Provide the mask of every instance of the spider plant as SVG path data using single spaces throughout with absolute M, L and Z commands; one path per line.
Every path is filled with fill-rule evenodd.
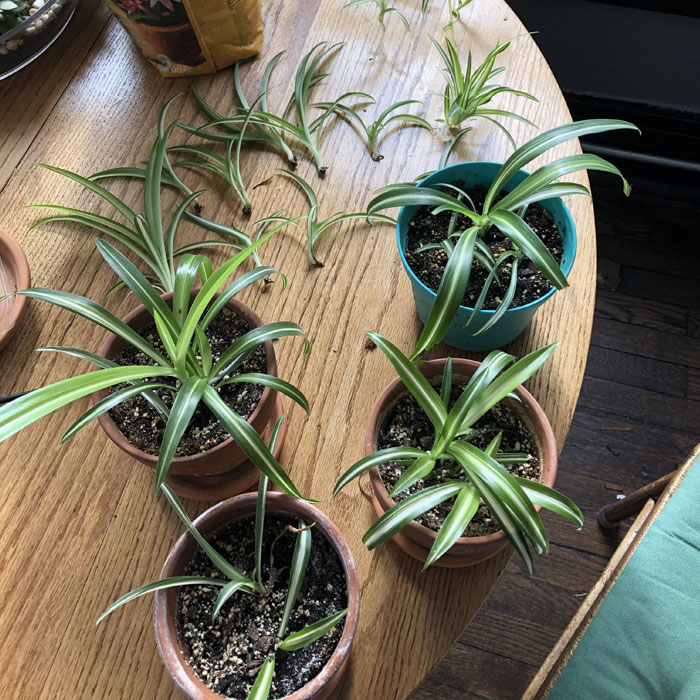
M 196 585 L 217 587 L 221 589 L 213 606 L 212 623 L 216 620 L 226 602 L 238 591 L 249 594 L 261 596 L 268 595 L 262 576 L 263 569 L 262 550 L 268 483 L 267 477 L 262 475 L 259 484 L 254 529 L 255 564 L 253 572 L 248 576 L 223 557 L 202 535 L 191 521 L 174 492 L 164 483 L 161 488 L 167 499 L 187 530 L 195 539 L 207 557 L 220 573 L 222 577 L 179 576 L 158 580 L 140 587 L 124 595 L 107 608 L 97 620 L 97 624 L 121 606 L 145 594 L 175 587 Z M 248 695 L 249 700 L 266 700 L 269 696 L 274 673 L 275 657 L 278 650 L 290 652 L 304 648 L 324 636 L 343 620 L 347 613 L 347 608 L 292 633 L 288 633 L 289 622 L 304 581 L 311 551 L 312 539 L 312 527 L 299 518 L 295 531 L 296 539 L 289 576 L 289 585 L 274 647 L 262 665 Z M 283 415 L 275 427 L 268 448 L 272 453 Z
M 66 221 L 81 224 L 93 229 L 119 243 L 145 264 L 148 269 L 147 279 L 164 291 L 171 292 L 175 290 L 176 270 L 175 259 L 186 250 L 190 251 L 198 247 L 227 246 L 239 249 L 248 247 L 250 240 L 220 227 L 219 233 L 229 233 L 230 241 L 206 240 L 191 244 L 184 248 L 176 248 L 175 243 L 180 225 L 189 208 L 205 190 L 189 193 L 176 208 L 169 222 L 164 221 L 161 200 L 161 189 L 164 184 L 182 189 L 187 187 L 170 172 L 166 154 L 167 140 L 177 123 L 173 122 L 158 135 L 151 149 L 146 168 L 117 168 L 101 172 L 87 178 L 68 170 L 45 164 L 40 166 L 81 184 L 85 188 L 99 196 L 113 208 L 120 218 L 112 218 L 87 211 L 55 204 L 37 204 L 28 206 L 35 208 L 52 210 L 58 213 L 43 218 L 33 224 L 30 230 L 45 224 Z M 137 213 L 122 200 L 96 182 L 105 178 L 126 176 L 143 178 L 143 213 Z M 215 228 L 215 224 L 199 217 L 198 222 L 211 230 Z M 161 121 L 165 113 L 169 103 L 161 111 Z M 253 252 L 254 260 L 259 264 L 257 253 Z
M 34 288 L 16 292 L 29 298 L 46 301 L 92 321 L 143 353 L 151 361 L 150 365 L 119 366 L 114 362 L 83 349 L 67 347 L 42 348 L 87 360 L 102 369 L 76 376 L 36 390 L 0 407 L 0 442 L 39 419 L 81 398 L 111 387 L 114 391 L 81 416 L 64 434 L 62 441 L 67 440 L 96 418 L 132 396 L 142 394 L 157 410 L 165 424 L 155 475 L 155 493 L 163 482 L 180 441 L 196 410 L 202 404 L 207 407 L 255 465 L 286 493 L 300 498 L 299 492 L 251 425 L 228 406 L 218 392 L 228 383 L 253 383 L 271 387 L 298 402 L 308 413 L 308 401 L 296 387 L 279 378 L 259 373 L 238 373 L 249 352 L 263 342 L 281 337 L 306 335 L 298 325 L 290 322 L 276 322 L 253 329 L 239 338 L 219 357 L 215 357 L 206 335 L 207 328 L 232 297 L 253 282 L 276 271 L 272 268 L 256 268 L 225 286 L 226 279 L 236 271 L 254 248 L 273 235 L 274 230 L 267 233 L 252 247 L 238 254 L 214 270 L 209 260 L 202 255 L 183 254 L 176 271 L 171 309 L 142 273 L 124 256 L 106 241 L 98 239 L 97 246 L 103 258 L 151 314 L 166 354 L 162 354 L 133 329 L 96 302 L 77 295 L 50 289 Z M 173 394 L 173 400 L 169 409 L 156 393 L 156 389 Z M 190 302 L 196 275 L 201 277 L 202 287 Z M 305 354 L 310 345 L 305 340 Z M 126 382 L 126 387 L 113 389 Z
M 526 455 L 500 452 L 501 432 L 495 435 L 484 451 L 469 442 L 470 436 L 477 434 L 473 424 L 539 370 L 557 345 L 549 345 L 517 361 L 512 355 L 499 351 L 491 352 L 480 365 L 450 410 L 449 404 L 452 388 L 451 361 L 446 362 L 439 393 L 413 363 L 394 345 L 377 333 L 369 332 L 368 336 L 387 356 L 407 389 L 425 413 L 435 431 L 434 443 L 429 450 L 407 447 L 393 447 L 379 450 L 355 463 L 336 483 L 335 495 L 350 482 L 373 467 L 392 461 L 402 462 L 408 466 L 391 491 L 392 498 L 434 473 L 436 484 L 416 491 L 392 507 L 373 524 L 362 538 L 369 550 L 387 541 L 411 521 L 449 499 L 456 499 L 436 538 L 424 567 L 428 567 L 448 551 L 465 530 L 483 501 L 532 573 L 533 562 L 528 543 L 529 539 L 536 553 L 547 553 L 549 544 L 546 533 L 533 504 L 538 504 L 568 518 L 581 527 L 584 519 L 577 506 L 566 497 L 541 483 L 512 475 L 501 464 L 526 461 Z
M 337 212 L 323 219 L 319 219 L 319 200 L 313 188 L 305 179 L 293 172 L 281 169 L 277 171 L 284 176 L 296 183 L 306 196 L 310 209 L 306 215 L 292 219 L 276 216 L 271 217 L 270 221 L 281 221 L 285 224 L 290 223 L 295 224 L 298 228 L 302 228 L 296 221 L 300 219 L 306 219 L 305 231 L 307 240 L 307 250 L 308 258 L 311 264 L 322 267 L 323 263 L 316 258 L 313 249 L 314 245 L 321 234 L 343 221 L 353 219 L 366 219 L 370 225 L 374 222 L 396 224 L 395 220 L 389 216 L 378 214 L 369 215 L 365 212 L 348 213 L 342 212 Z
M 395 7 L 390 7 L 387 0 L 353 0 L 342 7 L 344 9 L 370 3 L 375 5 L 379 13 L 378 20 L 381 27 L 382 31 L 386 31 L 385 16 L 388 15 L 395 15 L 402 23 L 407 31 L 410 31 L 410 25 L 404 14 Z
M 240 165 L 240 157 L 245 134 L 257 104 L 263 100 L 265 96 L 259 96 L 253 106 L 246 109 L 237 138 L 229 140 L 225 157 L 220 155 L 211 149 L 203 146 L 185 144 L 170 147 L 167 152 L 198 156 L 203 160 L 184 160 L 173 163 L 173 167 L 187 167 L 201 169 L 211 172 L 228 182 L 241 203 L 244 215 L 249 216 L 252 210 L 251 202 L 244 183 Z
M 506 71 L 505 67 L 494 68 L 496 58 L 509 47 L 511 42 L 507 41 L 496 46 L 479 66 L 473 68 L 471 51 L 468 52 L 466 68 L 463 69 L 456 46 L 448 36 L 444 37 L 445 49 L 433 36 L 429 37 L 441 56 L 444 66 L 441 70 L 446 80 L 443 98 L 444 123 L 447 129 L 455 133 L 445 146 L 445 150 L 452 150 L 458 139 L 470 130 L 461 127 L 463 123 L 474 118 L 482 118 L 491 122 L 504 133 L 515 149 L 515 143 L 508 129 L 494 118 L 499 117 L 514 119 L 534 127 L 531 121 L 514 112 L 491 107 L 490 103 L 498 94 L 509 94 L 535 101 L 538 99 L 526 92 L 491 82 L 498 75 Z M 447 156 L 443 150 L 443 166 Z
M 443 186 L 457 195 L 435 188 L 417 186 L 411 183 L 390 185 L 377 191 L 368 208 L 368 215 L 396 206 L 433 206 L 433 214 L 449 211 L 460 217 L 461 223 L 454 232 L 448 230 L 448 239 L 455 235 L 457 242 L 450 254 L 429 318 L 411 358 L 439 343 L 449 328 L 461 303 L 468 285 L 475 251 L 486 254 L 486 249 L 481 240 L 488 229 L 494 225 L 510 242 L 511 248 L 490 262 L 490 273 L 475 305 L 472 319 L 483 306 L 489 286 L 498 281 L 497 272 L 506 264 L 513 266 L 511 282 L 496 311 L 487 325 L 478 330 L 483 332 L 495 324 L 511 305 L 515 291 L 518 266 L 526 259 L 530 260 L 556 289 L 567 287 L 567 281 L 555 259 L 542 241 L 523 219 L 527 207 L 532 203 L 556 197 L 578 194 L 590 195 L 588 189 L 580 184 L 557 181 L 560 177 L 585 169 L 613 173 L 621 178 L 625 195 L 629 194 L 630 186 L 617 167 L 596 155 L 582 154 L 561 157 L 539 168 L 499 199 L 500 194 L 515 174 L 538 157 L 563 142 L 585 135 L 619 129 L 639 129 L 631 123 L 618 120 L 592 119 L 556 127 L 537 136 L 515 151 L 501 167 L 488 189 L 484 204 L 480 211 L 466 205 L 467 194 L 450 182 Z
M 208 103 L 204 99 L 197 91 L 192 83 L 189 88 L 194 101 L 204 115 L 209 118 L 210 122 L 202 127 L 197 127 L 181 124 L 180 127 L 191 134 L 199 136 L 208 140 L 227 143 L 241 138 L 243 142 L 256 142 L 265 144 L 278 149 L 284 154 L 290 163 L 290 167 L 295 168 L 297 164 L 297 159 L 285 140 L 284 133 L 272 125 L 264 125 L 250 126 L 246 131 L 230 121 L 231 117 L 224 116 Z M 262 77 L 260 92 L 252 104 L 260 104 L 262 112 L 269 112 L 267 101 L 269 81 L 275 67 L 285 52 L 283 51 L 274 56 L 267 64 Z M 234 89 L 238 105 L 237 111 L 248 112 L 251 108 L 243 90 L 240 80 L 240 66 L 252 59 L 245 59 L 234 64 Z M 224 133 L 208 130 L 213 123 L 219 125 L 224 128 Z
M 391 114 L 397 110 L 410 104 L 423 104 L 418 100 L 409 99 L 396 102 L 381 112 L 375 121 L 366 124 L 358 112 L 351 107 L 341 104 L 334 105 L 328 102 L 317 103 L 313 106 L 325 109 L 334 109 L 339 115 L 347 117 L 349 121 L 357 123 L 367 139 L 368 149 L 373 160 L 380 161 L 385 157 L 378 152 L 378 143 L 381 133 L 392 123 L 399 123 L 401 127 L 410 126 L 415 126 L 432 131 L 432 126 L 424 118 L 408 113 Z
M 302 144 L 311 154 L 320 177 L 324 176 L 327 169 L 324 163 L 321 151 L 321 142 L 329 117 L 335 113 L 335 106 L 351 98 L 356 97 L 372 100 L 371 96 L 361 92 L 346 92 L 331 102 L 332 107 L 325 109 L 315 119 L 310 113 L 309 93 L 311 89 L 329 75 L 321 72 L 321 65 L 340 49 L 345 44 L 341 43 L 330 44 L 325 41 L 316 45 L 302 58 L 296 71 L 294 91 L 281 117 L 263 109 L 257 109 L 253 106 L 249 120 L 251 126 L 260 129 L 275 129 L 281 133 L 292 137 Z M 230 125 L 237 126 L 245 121 L 247 117 L 243 115 L 237 115 L 230 118 L 212 122 L 208 126 L 223 126 Z M 293 114 L 295 122 L 289 120 Z

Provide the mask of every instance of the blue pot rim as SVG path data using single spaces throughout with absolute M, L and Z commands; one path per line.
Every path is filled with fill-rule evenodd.
M 406 260 L 404 250 L 401 243 L 401 227 L 400 222 L 406 207 L 401 207 L 397 218 L 396 235 L 397 246 L 402 263 L 413 284 L 419 285 L 424 291 L 436 298 L 437 293 L 422 282 L 416 275 Z M 480 166 L 484 165 L 501 167 L 503 163 L 488 161 L 472 161 L 450 165 L 435 171 L 415 185 L 419 187 L 440 173 L 448 173 L 452 170 L 462 169 L 466 166 Z M 570 263 L 567 262 L 569 268 L 564 274 L 568 278 L 576 256 L 577 246 L 576 229 L 570 211 L 561 198 L 549 198 L 558 200 L 561 204 L 567 224 L 573 235 L 573 250 Z M 546 294 L 522 306 L 511 307 L 505 312 L 536 307 L 549 298 L 557 291 L 557 287 L 552 287 Z M 496 313 L 495 309 L 482 309 L 480 313 L 490 315 Z M 473 311 L 473 307 L 460 305 L 460 309 L 467 311 Z M 522 173 L 526 175 L 531 175 L 528 171 L 521 169 L 516 175 Z

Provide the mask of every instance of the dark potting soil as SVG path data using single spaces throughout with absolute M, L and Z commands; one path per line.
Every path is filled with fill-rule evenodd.
M 155 409 L 140 395 L 123 402 L 109 412 L 121 432 L 132 445 L 149 454 L 158 455 L 163 436 L 165 424 Z M 176 451 L 178 457 L 194 455 L 212 448 L 225 441 L 230 435 L 205 405 L 200 403 Z M 251 329 L 247 322 L 225 307 L 205 331 L 211 346 L 214 363 L 228 349 L 233 342 Z M 246 420 L 250 417 L 260 401 L 264 389 L 260 384 L 227 384 L 219 390 L 220 395 L 227 405 Z M 249 354 L 240 368 L 231 374 L 235 375 L 244 372 L 266 372 L 267 366 L 264 346 L 259 345 Z M 128 344 L 115 362 L 120 365 L 155 365 L 153 361 L 142 352 Z M 154 323 L 150 324 L 138 333 L 161 353 L 167 356 Z M 169 408 L 172 404 L 175 395 L 168 389 L 155 389 L 158 395 Z M 179 383 L 172 377 L 163 377 L 153 381 L 161 381 L 175 386 Z M 122 388 L 123 384 L 112 389 Z
M 437 215 L 430 214 L 434 207 L 423 206 L 419 208 L 410 222 L 405 253 L 406 261 L 419 279 L 433 291 L 437 291 L 447 263 L 447 254 L 440 248 L 417 252 L 421 247 L 433 243 L 440 243 L 446 238 L 452 213 L 444 212 Z M 562 239 L 551 214 L 538 203 L 529 204 L 524 219 L 546 246 L 557 262 L 561 263 L 563 252 Z M 511 306 L 522 306 L 539 298 L 548 292 L 553 286 L 528 258 L 524 257 L 519 268 L 515 295 Z M 468 286 L 462 302 L 462 306 L 473 307 L 484 285 L 488 271 L 474 258 Z M 483 309 L 496 309 L 511 279 L 512 264 L 508 262 L 499 268 L 501 287 L 494 283 L 487 294 Z M 498 229 L 492 227 L 484 233 L 483 239 L 496 258 L 505 251 L 512 249 L 512 244 Z M 478 212 L 482 209 L 487 189 L 480 187 L 468 191 Z M 458 215 L 455 231 L 465 230 L 472 224 L 464 215 Z
M 264 660 L 274 646 L 283 611 L 296 536 L 288 526 L 298 527 L 298 520 L 283 516 L 267 515 L 263 540 L 263 582 L 266 588 L 265 597 L 237 592 L 224 606 L 213 624 L 212 611 L 220 588 L 205 586 L 182 587 L 178 595 L 177 626 L 190 665 L 201 680 L 212 690 L 226 697 L 241 700 L 246 698 Z M 331 544 L 316 528 L 312 528 L 312 544 L 307 573 L 289 623 L 287 635 L 347 607 L 347 590 L 343 566 Z M 296 691 L 316 677 L 332 655 L 343 632 L 342 621 L 328 634 L 307 647 L 294 652 L 276 651 L 275 674 L 270 699 L 282 698 Z M 250 576 L 254 568 L 254 517 L 248 516 L 233 523 L 217 533 L 210 542 L 234 565 Z M 186 569 L 185 574 L 220 578 L 220 574 L 200 549 Z
M 514 475 L 538 481 L 541 476 L 541 467 L 535 439 L 528 428 L 508 406 L 506 399 L 495 406 L 474 424 L 473 428 L 483 432 L 471 437 L 466 441 L 484 450 L 498 432 L 502 430 L 502 440 L 499 452 L 520 452 L 529 455 L 528 461 L 521 464 L 503 464 L 505 468 Z M 412 395 L 408 394 L 401 398 L 390 412 L 379 434 L 379 448 L 408 446 L 430 451 L 434 442 L 434 429 L 423 410 Z M 467 480 L 465 474 L 456 462 L 444 460 L 425 479 L 421 479 L 413 486 L 394 497 L 395 502 L 400 502 L 411 494 L 445 481 L 457 479 Z M 500 528 L 483 501 L 474 517 L 462 536 L 480 536 L 497 532 Z M 439 531 L 455 500 L 451 498 L 419 517 L 417 521 L 432 530 Z M 379 466 L 379 473 L 382 481 L 389 492 L 407 468 L 395 462 L 390 462 Z M 464 391 L 464 386 L 454 386 L 451 393 L 450 407 Z

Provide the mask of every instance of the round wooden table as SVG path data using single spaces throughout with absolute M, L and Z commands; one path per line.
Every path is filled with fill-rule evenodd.
M 362 614 L 347 676 L 336 697 L 348 700 L 405 699 L 461 633 L 492 588 L 511 552 L 471 569 L 420 571 L 420 565 L 390 544 L 368 553 L 360 539 L 375 515 L 355 484 L 331 500 L 332 487 L 338 475 L 362 455 L 364 429 L 372 402 L 394 375 L 388 360 L 365 347 L 364 331 L 377 330 L 408 352 L 420 333 L 408 280 L 399 263 L 393 228 L 359 224 L 340 226 L 318 242 L 317 254 L 326 267 L 310 268 L 300 231 L 289 230 L 263 247 L 262 259 L 289 275 L 289 289 L 254 289 L 243 298 L 267 321 L 292 320 L 301 324 L 314 342 L 311 354 L 303 360 L 301 343 L 289 339 L 276 343 L 280 375 L 298 384 L 312 401 L 309 421 L 296 405 L 289 412 L 289 429 L 281 460 L 303 493 L 324 500 L 322 507 L 345 534 L 357 560 L 362 580 Z M 95 628 L 96 616 L 120 594 L 158 576 L 164 557 L 183 528 L 163 499 L 152 498 L 150 473 L 118 451 L 95 424 L 61 447 L 58 438 L 85 405 L 49 417 L 0 445 L 4 495 L 0 502 L 1 602 L 0 696 L 6 698 L 181 698 L 160 664 L 151 629 L 152 598 L 140 599 Z M 141 58 L 122 29 L 97 0 L 84 0 L 63 37 L 32 66 L 0 84 L 0 226 L 15 236 L 27 252 L 35 285 L 53 287 L 99 299 L 115 280 L 95 250 L 93 234 L 71 225 L 54 225 L 27 232 L 38 212 L 21 207 L 31 203 L 61 203 L 106 212 L 96 198 L 62 177 L 36 167 L 42 161 L 87 174 L 111 166 L 138 164 L 147 156 L 161 104 L 188 86 L 187 80 L 165 81 Z M 370 92 L 382 106 L 442 89 L 437 55 L 426 34 L 440 35 L 444 3 L 435 1 L 424 20 L 416 8 L 407 11 L 413 30 L 408 34 L 394 16 L 383 33 L 369 4 L 342 11 L 343 0 L 265 0 L 265 48 L 260 60 L 242 69 L 248 95 L 256 95 L 265 61 L 284 48 L 287 52 L 273 78 L 269 99 L 274 109 L 287 102 L 298 58 L 320 40 L 348 42 L 331 66 L 331 77 L 315 92 L 318 100 L 353 89 Z M 578 255 L 567 290 L 557 293 L 511 350 L 520 355 L 557 339 L 562 345 L 529 387 L 551 418 L 560 446 L 564 442 L 582 381 L 592 323 L 595 280 L 595 238 L 592 205 L 581 196 L 570 202 L 578 230 Z M 317 179 L 312 164 L 302 157 L 299 170 L 320 193 L 322 214 L 363 209 L 377 186 L 411 179 L 436 166 L 442 143 L 420 128 L 389 133 L 381 145 L 385 159 L 375 164 L 351 127 L 338 119 L 329 130 L 323 148 L 330 168 L 324 182 Z M 97 350 L 103 338 L 88 322 L 44 304 L 31 302 L 21 330 L 0 354 L 0 396 L 40 386 L 86 369 L 78 360 L 34 353 L 35 347 L 71 344 Z M 548 66 L 529 36 L 522 36 L 502 57 L 506 83 L 537 95 L 539 103 L 507 97 L 498 106 L 518 109 L 544 129 L 570 121 L 567 107 Z M 469 47 L 479 62 L 499 41 L 524 33 L 523 26 L 502 0 L 477 0 L 464 11 L 454 34 L 464 54 Z M 243 169 L 252 192 L 255 219 L 283 207 L 290 215 L 306 211 L 300 192 L 281 176 L 252 191 L 286 163 L 276 153 L 246 152 Z M 501 133 L 484 122 L 465 138 L 452 160 L 501 160 L 512 150 Z M 243 224 L 239 206 L 219 182 L 203 199 L 210 218 Z M 198 79 L 198 90 L 226 113 L 232 103 L 232 71 Z M 190 123 L 199 119 L 191 102 L 183 96 L 171 113 Z M 138 206 L 138 183 L 115 182 L 112 189 Z M 520 144 L 535 132 L 511 120 L 508 125 Z M 112 300 L 116 314 L 133 307 L 133 297 Z M 439 117 L 440 98 L 428 98 L 430 119 Z M 579 152 L 576 142 L 560 146 L 556 155 Z M 187 503 L 192 517 L 205 506 Z M 431 356 L 443 356 L 448 350 L 440 346 Z

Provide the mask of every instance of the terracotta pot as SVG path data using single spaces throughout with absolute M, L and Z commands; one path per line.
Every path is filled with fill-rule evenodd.
M 31 278 L 30 271 L 25 254 L 16 241 L 8 234 L 0 229 L 0 259 L 8 279 L 9 292 L 27 289 L 31 284 Z M 29 299 L 23 296 L 15 296 L 13 310 L 14 316 L 14 327 L 0 334 L 0 350 L 6 345 L 17 331 L 22 322 Z
M 303 501 L 275 492 L 268 493 L 267 512 L 302 517 L 308 523 L 315 522 L 314 531 L 320 531 L 327 538 L 340 558 L 344 569 L 348 594 L 348 611 L 343 632 L 334 652 L 319 674 L 311 681 L 293 694 L 286 696 L 285 700 L 324 700 L 338 684 L 346 667 L 350 650 L 358 626 L 360 601 L 360 582 L 354 559 L 344 538 L 332 522 L 317 508 Z M 156 592 L 154 619 L 155 635 L 163 663 L 178 687 L 192 700 L 223 700 L 221 696 L 205 686 L 187 663 L 185 652 L 179 640 L 176 627 L 177 588 Z M 237 519 L 255 513 L 257 494 L 246 494 L 218 504 L 195 519 L 194 524 L 204 536 L 208 537 Z M 171 551 L 161 572 L 161 578 L 181 575 L 196 552 L 197 545 L 189 533 L 185 533 L 179 539 Z
M 204 57 L 199 42 L 191 24 L 186 21 L 172 26 L 159 26 L 140 21 L 128 22 L 127 27 L 131 27 L 142 40 L 150 51 L 149 58 L 161 60 L 163 55 L 173 62 L 190 66 L 198 65 L 204 62 Z
M 174 457 L 165 480 L 179 496 L 202 501 L 219 500 L 239 494 L 251 488 L 259 479 L 259 472 L 232 437 L 205 452 L 185 457 Z M 266 440 L 282 412 L 282 403 L 277 391 L 265 386 L 259 403 L 247 422 Z M 104 413 L 97 420 L 112 441 L 123 451 L 154 471 L 159 458 L 137 448 L 126 439 L 108 413 Z M 234 299 L 228 302 L 227 307 L 238 316 L 245 319 L 253 329 L 263 325 L 263 321 L 246 305 Z M 122 320 L 137 331 L 152 323 L 152 316 L 142 304 Z M 127 344 L 113 334 L 109 334 L 99 352 L 101 356 L 114 360 Z M 277 368 L 273 345 L 269 340 L 264 345 L 267 363 L 267 373 L 276 377 Z M 280 432 L 275 452 L 276 457 L 281 450 L 286 432 L 285 421 Z M 108 389 L 93 394 L 94 403 L 108 396 Z M 164 300 L 171 307 L 173 294 L 162 295 Z
M 542 472 L 541 482 L 550 487 L 554 485 L 556 475 L 558 455 L 555 437 L 550 424 L 544 412 L 531 394 L 521 386 L 515 392 L 523 403 L 508 401 L 509 407 L 528 428 L 536 441 Z M 460 537 L 452 547 L 433 566 L 452 568 L 470 566 L 484 561 L 492 557 L 508 545 L 509 541 L 502 530 L 490 535 L 474 537 Z M 382 393 L 372 408 L 366 431 L 365 454 L 369 455 L 377 450 L 379 432 L 391 410 L 400 398 L 408 392 L 398 376 Z M 420 561 L 425 562 L 438 533 L 413 520 L 391 539 L 405 552 Z M 372 500 L 375 511 L 379 517 L 395 504 L 381 480 L 377 467 L 370 470 L 370 479 L 373 493 Z M 453 382 L 467 381 L 476 370 L 480 363 L 464 359 L 452 358 Z M 432 382 L 439 383 L 446 359 L 427 361 L 418 368 Z M 536 505 L 537 512 L 542 508 Z

